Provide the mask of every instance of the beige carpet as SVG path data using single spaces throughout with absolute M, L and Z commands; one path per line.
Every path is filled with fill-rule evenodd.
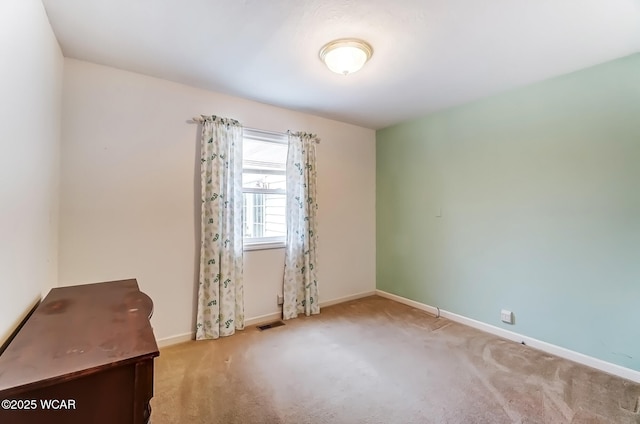
M 163 349 L 156 363 L 156 380 L 152 424 L 275 423 L 382 423 L 489 423 L 640 423 L 639 407 L 640 385 L 596 371 L 484 333 L 382 298 L 374 296 L 324 309 L 321 315 L 289 321 L 286 325 L 261 332 L 254 327 L 216 341 L 190 342 Z

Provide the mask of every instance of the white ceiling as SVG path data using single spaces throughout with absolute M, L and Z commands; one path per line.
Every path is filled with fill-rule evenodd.
M 640 0 L 210 0 L 42 0 L 65 56 L 85 60 L 327 117 L 375 129 L 512 88 L 628 55 L 640 51 Z M 357 37 L 368 41 L 374 48 L 373 57 L 363 70 L 346 77 L 331 73 L 319 60 L 318 51 L 327 41 L 344 37 Z

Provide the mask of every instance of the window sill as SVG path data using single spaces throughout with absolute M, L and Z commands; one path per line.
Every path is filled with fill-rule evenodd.
M 243 250 L 246 251 L 267 250 L 270 249 L 283 249 L 287 246 L 285 242 L 265 242 L 263 243 L 256 243 L 246 244 L 243 246 Z

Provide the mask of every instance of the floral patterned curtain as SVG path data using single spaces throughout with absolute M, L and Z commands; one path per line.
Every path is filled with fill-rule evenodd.
M 242 188 L 242 145 L 243 133 L 241 124 L 234 120 L 214 116 L 208 117 L 202 116 L 200 122 L 202 126 L 201 145 L 201 234 L 200 267 L 196 332 L 196 340 L 213 339 L 234 334 L 235 330 L 244 328 L 243 272 L 243 245 L 242 222 L 243 201 Z
M 289 145 L 287 161 L 287 240 L 285 258 L 283 320 L 297 317 L 301 313 L 308 315 L 320 313 L 318 294 L 317 261 L 317 232 L 316 169 L 316 145 L 319 141 L 315 135 L 306 133 L 289 133 Z

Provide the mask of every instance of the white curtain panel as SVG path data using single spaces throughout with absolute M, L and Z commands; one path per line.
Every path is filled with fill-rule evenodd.
M 287 224 L 287 237 L 285 258 L 283 320 L 294 318 L 303 313 L 307 316 L 320 313 L 318 294 L 317 261 L 317 219 L 316 182 L 317 177 L 316 164 L 316 146 L 319 141 L 315 135 L 306 133 L 290 133 L 287 163 L 287 208 L 286 212 Z
M 234 334 L 235 330 L 244 329 L 243 268 L 243 245 L 242 222 L 243 203 L 242 186 L 242 147 L 243 133 L 242 126 L 235 120 L 213 116 L 207 117 L 203 116 L 200 120 L 202 126 L 201 145 L 201 234 L 200 267 L 196 332 L 196 340 L 213 339 Z

